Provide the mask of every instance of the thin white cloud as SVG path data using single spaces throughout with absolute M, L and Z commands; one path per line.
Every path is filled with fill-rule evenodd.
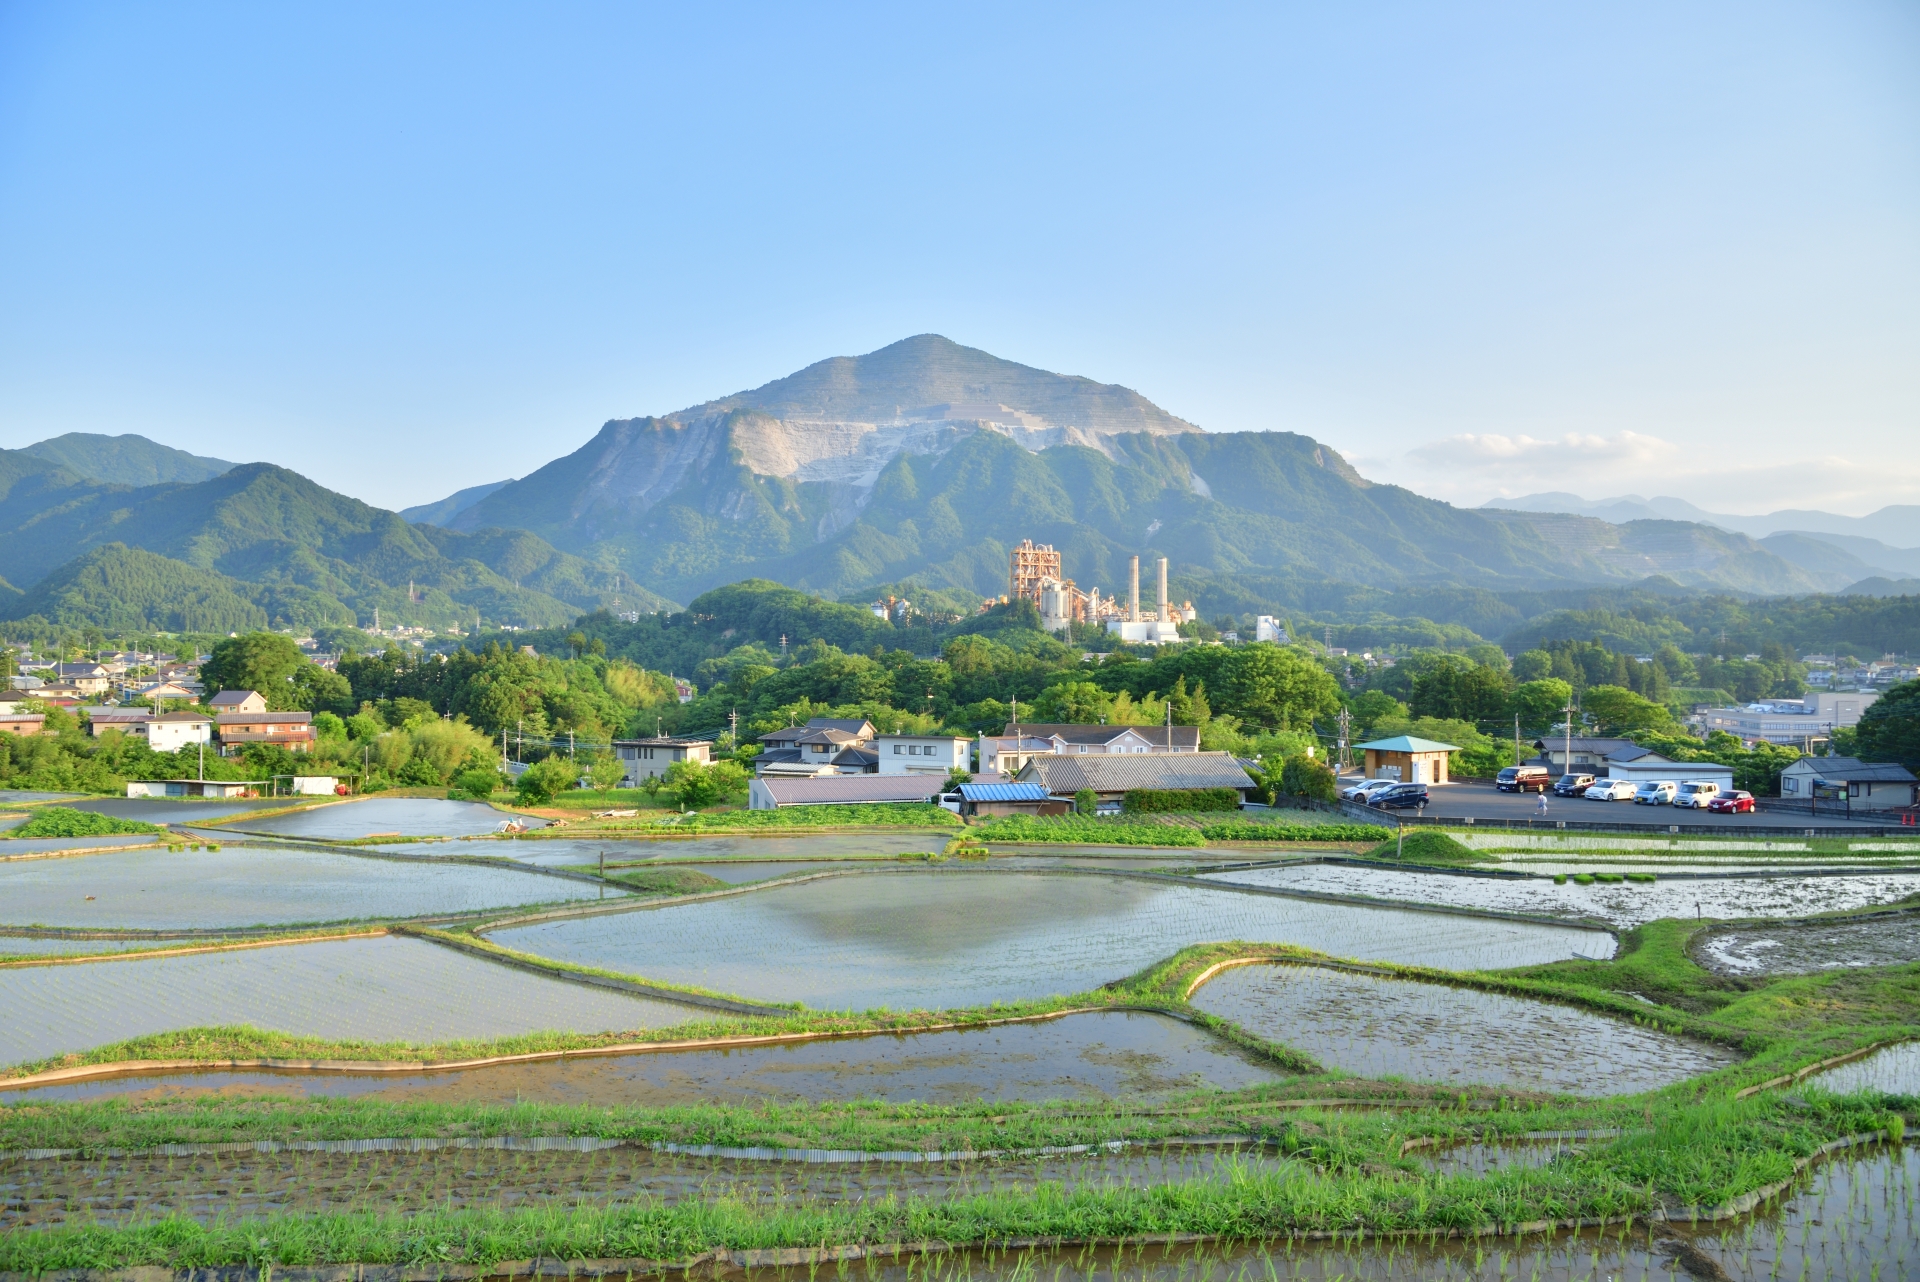
M 1361 474 L 1464 506 L 1544 492 L 1570 492 L 1593 500 L 1626 493 L 1675 495 L 1712 511 L 1759 514 L 1790 507 L 1861 515 L 1889 504 L 1920 502 L 1920 460 L 1874 454 L 1856 458 L 1811 453 L 1790 459 L 1733 444 L 1713 449 L 1689 448 L 1655 435 L 1624 430 L 1612 435 L 1570 432 L 1556 439 L 1494 433 L 1462 433 L 1394 454 L 1363 450 L 1348 456 Z

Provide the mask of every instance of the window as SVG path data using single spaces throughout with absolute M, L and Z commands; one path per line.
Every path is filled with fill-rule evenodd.
M 893 755 L 901 755 L 902 751 L 902 746 L 896 743 L 893 747 Z

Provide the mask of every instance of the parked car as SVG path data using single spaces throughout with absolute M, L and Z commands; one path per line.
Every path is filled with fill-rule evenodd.
M 1398 783 L 1392 787 L 1372 793 L 1365 804 L 1380 808 L 1409 808 L 1425 806 L 1430 801 L 1426 785 L 1414 783 Z
M 1663 805 L 1672 803 L 1677 791 L 1678 784 L 1674 781 L 1648 781 L 1641 784 L 1634 794 L 1635 804 Z
M 1563 774 L 1555 784 L 1553 790 L 1556 795 L 1563 797 L 1583 796 L 1596 781 L 1596 777 L 1591 774 L 1567 772 Z
M 1530 791 L 1545 792 L 1551 785 L 1551 776 L 1544 766 L 1515 766 L 1502 769 L 1496 778 L 1496 790 L 1523 793 Z
M 1714 781 L 1685 781 L 1680 784 L 1672 804 L 1680 808 L 1708 809 L 1710 803 L 1720 792 L 1719 784 Z
M 1749 791 L 1734 790 L 1719 793 L 1706 804 L 1709 812 L 1731 814 L 1753 812 L 1755 808 L 1754 797 Z
M 1631 780 L 1613 779 L 1597 780 L 1584 794 L 1586 799 L 1605 801 L 1631 801 L 1635 799 L 1637 787 Z
M 1399 781 L 1387 778 L 1375 778 L 1365 780 L 1345 788 L 1339 793 L 1343 799 L 1365 803 L 1370 795 L 1383 789 L 1396 785 Z

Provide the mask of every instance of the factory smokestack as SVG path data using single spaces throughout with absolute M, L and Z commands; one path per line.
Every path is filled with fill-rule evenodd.
M 1168 559 L 1162 556 L 1158 563 L 1158 589 L 1159 619 L 1164 622 L 1172 622 L 1168 591 Z
M 1130 605 L 1129 620 L 1136 622 L 1141 621 L 1139 590 L 1139 557 L 1136 555 L 1131 558 L 1130 579 Z

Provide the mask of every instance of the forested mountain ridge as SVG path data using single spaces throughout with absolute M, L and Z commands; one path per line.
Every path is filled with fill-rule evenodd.
M 601 571 L 523 531 L 482 530 L 466 534 L 418 525 L 269 464 L 243 464 L 207 481 L 137 487 L 92 483 L 55 464 L 13 453 L 0 459 L 0 555 L 15 586 L 27 592 L 0 605 L 5 617 L 73 624 L 166 613 L 164 583 L 203 595 L 228 614 L 248 601 L 272 623 L 303 627 L 371 621 L 376 608 L 384 622 L 470 628 L 476 619 L 536 626 L 558 624 L 587 608 L 654 609 L 665 603 L 613 572 Z M 85 553 L 112 542 L 166 560 L 169 566 L 120 553 L 88 561 Z
M 109 435 L 74 432 L 24 446 L 21 451 L 64 467 L 75 475 L 100 482 L 140 486 L 174 481 L 195 482 L 210 479 L 234 467 L 232 462 L 193 454 L 155 442 L 138 434 Z
M 1658 573 L 1685 585 L 1764 593 L 1834 590 L 1861 576 L 1797 566 L 1739 534 L 1680 522 L 1637 522 L 1631 528 L 1550 515 L 1464 510 L 1362 477 L 1332 448 L 1289 432 L 1206 433 L 1128 389 L 1033 369 L 926 334 L 859 357 L 836 357 L 759 388 L 658 417 L 611 420 L 583 447 L 443 518 L 454 528 L 519 527 L 597 563 L 617 566 L 654 591 L 683 600 L 728 581 L 761 576 L 837 597 L 901 582 L 993 595 L 1003 590 L 1007 547 L 1027 536 L 1062 548 L 1069 574 L 1081 585 L 1121 591 L 1127 556 L 1170 557 L 1178 573 L 1218 581 L 1282 574 L 1393 588 L 1427 582 L 1510 588 L 1632 581 Z

